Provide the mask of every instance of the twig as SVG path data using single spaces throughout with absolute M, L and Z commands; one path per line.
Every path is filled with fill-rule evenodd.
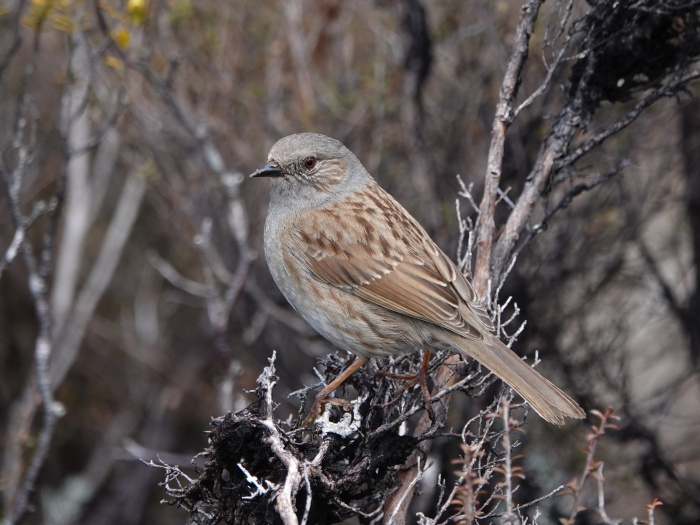
M 26 240 L 26 233 L 40 216 L 53 213 L 55 210 L 56 204 L 53 198 L 48 204 L 43 201 L 36 202 L 30 215 L 24 218 L 22 225 L 16 228 L 13 238 L 2 260 L 0 260 L 0 278 L 7 267 L 12 263 L 19 252 L 22 245 Z
M 527 503 L 516 506 L 513 510 L 514 512 L 518 512 L 523 509 L 530 507 L 536 504 L 551 498 L 566 488 L 565 485 L 560 485 L 545 495 L 535 499 Z
M 569 517 L 566 521 L 566 524 L 574 524 L 576 516 L 580 510 L 579 503 L 582 493 L 583 488 L 589 477 L 596 476 L 600 463 L 595 462 L 594 457 L 598 442 L 608 429 L 615 429 L 619 428 L 611 422 L 620 419 L 613 414 L 613 410 L 609 406 L 603 414 L 597 410 L 591 410 L 588 412 L 598 418 L 600 422 L 598 425 L 591 425 L 592 432 L 587 436 L 586 457 L 584 468 L 579 479 L 575 479 L 566 485 L 574 499 Z
M 593 137 L 577 148 L 570 154 L 558 160 L 553 169 L 559 170 L 566 166 L 571 166 L 579 159 L 594 148 L 602 144 L 605 140 L 628 126 L 636 120 L 642 113 L 647 108 L 660 99 L 676 95 L 681 87 L 691 81 L 700 78 L 700 68 L 682 75 L 674 77 L 664 86 L 655 90 L 640 101 L 622 118 Z
M 514 118 L 513 105 L 518 91 L 521 73 L 528 56 L 528 45 L 543 0 L 527 0 L 522 7 L 509 62 L 503 80 L 498 104 L 492 128 L 485 180 L 484 194 L 481 202 L 477 228 L 478 235 L 476 263 L 474 273 L 474 287 L 480 295 L 484 295 L 491 270 L 492 249 L 495 233 L 495 225 L 494 214 L 500 181 L 505 145 L 505 137 L 508 129 Z
M 643 259 L 657 284 L 661 289 L 662 294 L 669 308 L 680 322 L 690 328 L 688 325 L 697 321 L 687 314 L 685 309 L 678 301 L 670 285 L 661 273 L 657 263 L 647 247 L 642 237 L 638 238 L 638 246 Z
M 384 514 L 393 516 L 397 524 L 405 523 L 408 506 L 416 486 L 413 482 L 419 475 L 419 463 L 418 458 L 426 458 L 433 442 L 429 439 L 424 439 L 406 462 L 407 468 L 399 474 L 400 488 L 388 497 L 384 506 Z M 445 360 L 435 376 L 436 385 L 447 385 L 454 375 L 451 366 L 459 361 L 459 355 L 453 354 Z M 447 408 L 449 404 L 449 395 L 446 395 L 444 402 L 433 406 L 434 423 L 438 425 L 444 424 L 447 416 Z M 433 424 L 430 414 L 426 410 L 417 425 L 413 433 L 414 436 L 421 436 L 427 434 L 429 429 Z
M 115 128 L 120 116 L 122 115 L 127 106 L 126 91 L 125 86 L 122 82 L 119 87 L 117 93 L 117 99 L 115 107 L 108 118 L 104 126 L 98 132 L 95 136 L 89 139 L 84 143 L 80 145 L 73 145 L 70 153 L 71 157 L 77 157 L 85 154 L 103 143 L 107 134 Z
M 567 32 L 566 37 L 556 53 L 551 64 L 548 64 L 544 57 L 544 50 L 549 47 L 554 54 L 554 47 L 565 30 L 572 12 L 573 0 L 568 0 L 562 16 L 557 22 L 557 29 L 553 39 L 549 40 L 549 25 L 545 33 L 545 43 L 542 50 L 543 56 L 543 62 L 547 71 L 546 77 L 536 90 L 521 103 L 514 111 L 514 118 L 518 117 L 519 113 L 533 103 L 535 99 L 543 95 L 552 82 L 553 76 L 563 61 L 565 54 L 569 48 L 571 40 L 571 34 Z
M 0 60 L 0 80 L 2 77 L 5 70 L 15 55 L 19 50 L 23 41 L 20 21 L 22 18 L 27 1 L 28 0 L 19 0 L 15 8 L 15 21 L 13 29 L 14 33 L 12 38 L 12 42 L 4 56 Z
M 192 280 L 185 277 L 181 274 L 167 261 L 154 252 L 148 253 L 148 259 L 151 265 L 160 275 L 174 286 L 182 290 L 190 295 L 207 299 L 211 297 L 212 291 L 210 287 L 201 283 Z
M 228 199 L 227 225 L 237 245 L 238 251 L 238 259 L 236 268 L 231 279 L 225 282 L 225 289 L 220 300 L 217 296 L 213 297 L 209 310 L 210 316 L 215 333 L 215 343 L 221 356 L 227 356 L 229 349 L 225 336 L 230 313 L 242 290 L 248 277 L 252 255 L 248 240 L 248 224 L 247 215 L 240 192 L 240 185 L 245 178 L 240 172 L 227 168 L 221 153 L 212 140 L 209 132 L 205 126 L 190 119 L 173 95 L 172 88 L 172 78 L 160 79 L 145 60 L 131 61 L 112 40 L 112 49 L 130 66 L 142 74 L 177 121 L 196 141 L 199 150 L 208 168 L 216 175 L 225 191 Z M 218 261 L 220 257 L 212 257 L 211 253 L 214 249 L 212 245 L 199 246 L 205 259 L 204 271 L 211 265 L 211 261 Z M 106 27 L 106 21 L 101 19 L 107 37 L 111 39 Z
M 83 259 L 83 249 L 90 226 L 91 194 L 89 157 L 85 155 L 73 155 L 73 151 L 78 149 L 86 142 L 92 126 L 86 110 L 91 86 L 94 80 L 94 66 L 89 46 L 80 30 L 72 36 L 72 44 L 66 74 L 68 79 L 62 93 L 58 128 L 61 136 L 65 162 L 62 175 L 56 189 L 62 192 L 65 183 L 66 205 L 62 223 L 61 244 L 57 256 L 51 299 L 55 334 L 59 334 L 63 329 L 70 310 L 73 305 L 78 286 L 78 279 Z M 49 266 L 45 266 L 45 271 L 49 272 Z M 50 225 L 50 230 L 58 226 Z M 54 254 L 46 254 L 49 259 Z
M 267 487 L 263 487 L 259 482 L 257 478 L 250 473 L 241 463 L 236 464 L 240 470 L 245 474 L 246 480 L 254 486 L 256 490 L 248 496 L 245 496 L 241 499 L 252 499 L 260 495 L 266 494 L 269 490 L 274 489 L 275 491 L 278 487 L 272 483 L 268 480 L 265 480 Z
M 53 398 L 49 373 L 49 358 L 53 349 L 52 330 L 52 317 L 47 299 L 46 280 L 40 271 L 41 267 L 35 256 L 31 243 L 22 234 L 17 247 L 21 255 L 28 274 L 28 287 L 31 294 L 38 323 L 38 335 L 35 343 L 34 358 L 36 382 L 43 411 L 42 423 L 37 436 L 37 443 L 18 489 L 12 507 L 6 510 L 5 525 L 11 525 L 20 522 L 29 509 L 30 498 L 36 487 L 36 481 L 47 457 L 57 421 L 65 412 L 64 407 Z M 40 209 L 35 207 L 30 218 L 25 217 L 21 211 L 20 192 L 23 179 L 34 158 L 36 143 L 36 126 L 38 115 L 33 101 L 26 96 L 21 96 L 14 126 L 14 140 L 8 145 L 16 149 L 17 159 L 15 168 L 11 170 L 5 165 L 0 156 L 0 174 L 7 190 L 9 208 L 15 227 L 15 231 L 26 231 L 27 226 L 38 216 Z M 25 423 L 29 424 L 33 416 L 35 406 L 34 396 L 30 393 L 26 398 L 31 404 L 31 414 Z M 29 121 L 29 137 L 25 141 L 24 132 Z M 32 385 L 26 388 L 33 390 Z M 56 208 L 52 207 L 54 213 Z
M 419 455 L 416 459 L 416 467 L 414 470 L 415 474 L 406 487 L 405 482 L 405 478 L 399 491 L 400 492 L 400 496 L 393 509 L 393 512 L 389 515 L 389 519 L 387 523 L 404 523 L 405 521 L 397 521 L 397 517 L 402 514 L 401 518 L 405 520 L 405 510 L 410 502 L 410 497 L 413 493 L 416 486 L 423 476 L 423 472 L 421 468 L 421 458 Z
M 598 510 L 602 523 L 606 525 L 619 525 L 623 520 L 612 520 L 607 514 L 605 510 L 605 500 L 604 483 L 603 470 L 604 466 L 602 462 L 598 467 L 596 477 L 598 488 Z
M 306 491 L 306 498 L 305 505 L 304 514 L 302 518 L 301 525 L 306 525 L 307 523 L 311 507 L 312 497 L 312 491 L 308 473 L 308 469 L 305 467 L 303 470 L 303 475 L 305 483 Z
M 651 504 L 647 505 L 648 519 L 648 523 L 649 525 L 653 525 L 655 524 L 654 513 L 656 507 L 659 506 L 663 505 L 663 504 L 658 498 L 654 498 L 654 499 Z
M 310 54 L 308 49 L 309 47 L 306 38 L 306 34 L 302 25 L 304 20 L 302 4 L 300 0 L 288 0 L 283 3 L 284 12 L 287 19 L 287 26 L 284 32 L 288 36 L 293 62 L 294 60 L 295 70 L 302 100 L 307 109 L 312 110 L 316 107 L 311 70 L 308 58 Z
M 287 468 L 287 475 L 283 486 L 276 491 L 275 507 L 285 525 L 295 525 L 299 523 L 294 510 L 294 501 L 301 478 L 299 460 L 285 448 L 281 435 L 273 419 L 273 412 L 272 389 L 276 382 L 274 362 L 277 354 L 273 352 L 269 365 L 258 380 L 258 384 L 265 390 L 264 404 L 265 408 L 265 418 L 261 420 L 271 434 L 265 440 L 270 446 L 272 451 Z
M 501 398 L 502 413 L 502 417 L 504 424 L 503 440 L 504 456 L 504 469 L 503 469 L 505 489 L 505 502 L 506 510 L 504 516 L 505 523 L 512 523 L 518 520 L 513 510 L 512 492 L 513 494 L 512 479 L 513 474 L 512 469 L 511 442 L 510 435 L 511 423 L 509 413 L 509 400 L 506 398 Z
M 528 234 L 523 244 L 527 243 L 534 235 L 546 230 L 548 222 L 555 214 L 569 206 L 575 197 L 583 193 L 591 190 L 608 181 L 623 171 L 630 164 L 630 160 L 625 159 L 620 164 L 601 174 L 589 183 L 580 183 L 569 189 L 553 207 L 548 209 L 540 222 L 529 229 Z M 523 247 L 522 245 L 517 248 L 516 256 Z
M 58 339 L 51 369 L 51 384 L 53 389 L 57 388 L 74 362 L 89 321 L 92 317 L 99 300 L 103 295 L 113 276 L 125 245 L 131 232 L 139 211 L 146 189 L 146 181 L 142 174 L 132 174 L 124 185 L 116 209 L 104 238 L 96 261 L 88 278 L 75 303 L 70 322 L 65 325 L 65 330 Z

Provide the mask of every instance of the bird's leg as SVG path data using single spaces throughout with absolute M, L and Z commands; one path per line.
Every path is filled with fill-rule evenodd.
M 429 350 L 425 349 L 423 352 L 423 356 L 421 366 L 417 375 L 417 379 L 422 391 L 424 398 L 426 408 L 430 414 L 432 419 L 434 419 L 432 409 L 432 397 L 427 382 L 429 370 L 429 364 L 431 355 Z
M 407 382 L 398 390 L 399 394 L 407 389 L 419 384 L 425 401 L 426 408 L 431 412 L 432 398 L 427 382 L 430 358 L 431 355 L 429 350 L 424 350 L 421 366 L 417 374 L 412 375 L 396 374 L 380 371 L 379 373 L 391 379 L 402 380 Z
M 316 418 L 320 416 L 326 404 L 334 404 L 343 405 L 348 403 L 344 400 L 330 398 L 330 395 L 349 377 L 367 362 L 370 358 L 366 357 L 357 357 L 353 363 L 351 364 L 329 384 L 317 394 L 313 405 L 309 413 L 302 423 L 302 427 L 310 426 L 314 422 Z

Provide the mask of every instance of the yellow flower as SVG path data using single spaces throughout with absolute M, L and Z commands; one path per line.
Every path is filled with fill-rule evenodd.
M 124 66 L 123 62 L 119 59 L 115 57 L 111 56 L 109 56 L 104 59 L 105 66 L 106 65 L 121 72 L 123 70 Z
M 113 32 L 112 36 L 115 42 L 123 49 L 128 48 L 130 40 L 130 33 L 128 29 L 124 28 L 121 28 Z
M 142 24 L 145 18 L 148 5 L 148 0 L 128 0 L 127 5 L 127 10 L 134 24 L 138 25 Z

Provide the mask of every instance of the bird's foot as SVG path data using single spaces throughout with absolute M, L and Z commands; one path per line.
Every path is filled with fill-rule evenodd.
M 426 408 L 432 421 L 436 421 L 432 405 L 432 398 L 428 384 L 428 373 L 430 353 L 425 350 L 423 357 L 422 364 L 417 374 L 396 374 L 388 372 L 380 371 L 378 373 L 388 378 L 406 382 L 397 392 L 397 397 L 405 391 L 417 385 L 420 385 Z
M 339 398 L 331 398 L 330 395 L 332 391 L 327 392 L 324 388 L 316 397 L 310 411 L 301 424 L 301 428 L 308 428 L 312 427 L 315 421 L 322 415 L 326 405 L 330 404 L 336 406 L 340 406 L 346 409 L 350 406 L 350 402 L 348 400 Z

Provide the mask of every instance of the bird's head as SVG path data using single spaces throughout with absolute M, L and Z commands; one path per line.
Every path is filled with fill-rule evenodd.
M 250 177 L 269 177 L 271 181 L 271 204 L 275 205 L 279 201 L 302 208 L 320 205 L 327 201 L 331 201 L 365 185 L 371 178 L 355 155 L 339 141 L 323 135 L 314 133 L 299 133 L 282 138 L 270 150 L 267 163 L 253 173 Z

